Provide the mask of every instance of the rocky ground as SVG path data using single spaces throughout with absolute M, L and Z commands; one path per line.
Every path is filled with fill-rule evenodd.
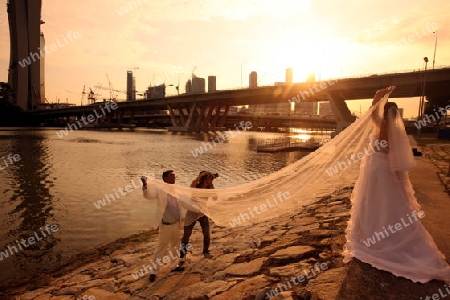
M 80 299 L 95 299 L 167 299 L 262 299 L 279 294 L 290 294 L 307 299 L 335 299 L 346 270 L 340 254 L 345 241 L 344 232 L 349 215 L 349 197 L 352 190 L 344 190 L 335 195 L 327 197 L 312 205 L 305 207 L 302 211 L 251 227 L 234 228 L 211 227 L 212 239 L 211 252 L 215 258 L 209 259 L 203 257 L 201 248 L 202 240 L 201 230 L 197 228 L 191 238 L 194 250 L 188 254 L 184 273 L 169 272 L 168 268 L 163 268 L 155 283 L 150 283 L 147 274 L 136 280 L 133 276 L 145 265 L 150 264 L 152 254 L 156 244 L 156 234 L 144 233 L 113 243 L 98 250 L 99 259 L 80 266 L 71 265 L 50 276 L 40 277 L 9 293 L 9 299 L 37 299 L 41 300 Z
M 438 176 L 442 183 L 445 187 L 448 194 L 450 194 L 450 144 L 431 144 L 421 148 L 424 155 L 428 160 L 435 164 L 438 170 L 437 172 Z
M 154 283 L 149 283 L 148 274 L 136 277 L 143 266 L 149 264 L 157 241 L 157 233 L 145 232 L 79 255 L 74 261 L 58 270 L 0 289 L 0 299 L 27 299 L 50 300 L 78 299 L 262 299 L 423 299 L 444 290 L 444 283 L 434 281 L 425 285 L 413 283 L 355 260 L 345 266 L 342 262 L 342 251 L 345 240 L 345 229 L 349 218 L 351 186 L 291 214 L 253 226 L 236 228 L 211 227 L 212 236 L 211 253 L 215 256 L 209 260 L 202 255 L 202 235 L 198 224 L 191 238 L 193 250 L 188 254 L 184 272 L 172 272 L 164 267 Z M 421 147 L 425 155 L 436 164 L 443 183 L 449 183 L 447 175 L 450 146 Z

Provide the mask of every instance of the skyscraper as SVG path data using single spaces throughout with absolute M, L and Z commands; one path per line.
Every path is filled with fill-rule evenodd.
M 194 75 L 193 74 L 192 81 L 192 92 L 195 93 L 205 93 L 205 89 L 206 83 L 204 78 L 197 77 Z
M 41 99 L 40 103 L 45 103 L 45 57 L 43 54 L 40 58 L 40 99 Z M 40 49 L 45 49 L 45 38 L 43 32 L 41 32 L 40 37 Z
M 291 68 L 287 68 L 286 71 L 286 80 L 285 78 L 286 84 L 287 84 L 291 85 L 293 82 L 293 69 Z
M 216 90 L 216 76 L 208 76 L 208 92 L 215 92 Z
M 135 101 L 136 99 L 136 85 L 135 78 L 132 71 L 127 71 L 127 101 Z
M 42 0 L 8 0 L 7 6 L 10 34 L 10 61 L 8 73 L 8 83 L 13 92 L 10 100 L 25 110 L 35 110 L 40 103 L 44 100 L 41 94 L 43 79 L 41 81 L 41 59 L 43 50 L 40 47 L 44 40 L 40 30 Z
M 258 84 L 257 79 L 257 73 L 256 71 L 252 71 L 249 76 L 249 88 L 256 88 Z

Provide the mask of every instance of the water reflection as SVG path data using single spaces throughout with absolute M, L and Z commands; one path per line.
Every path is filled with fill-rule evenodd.
M 9 267 L 2 270 L 2 277 L 16 271 L 28 271 L 32 269 L 45 267 L 54 263 L 59 259 L 53 254 L 53 249 L 60 240 L 54 234 L 43 236 L 40 229 L 48 225 L 55 224 L 53 212 L 54 206 L 54 200 L 50 190 L 53 186 L 53 181 L 50 174 L 52 168 L 51 155 L 46 144 L 46 139 L 44 134 L 38 132 L 24 135 L 23 133 L 12 136 L 10 152 L 19 154 L 22 159 L 7 170 L 15 183 L 8 204 L 9 211 L 5 212 L 8 217 L 7 223 L 9 228 L 4 239 L 5 243 L 0 250 L 9 249 L 10 257 L 4 262 L 10 265 L 13 261 L 14 268 Z M 17 244 L 21 242 L 22 248 Z M 36 238 L 36 233 L 41 239 Z
M 84 250 L 111 242 L 116 239 L 149 229 L 150 218 L 153 214 L 147 201 L 143 201 L 141 190 L 137 189 L 99 209 L 93 204 L 107 195 L 133 181 L 140 186 L 140 174 L 153 172 L 160 181 L 163 170 L 172 169 L 177 173 L 177 184 L 189 186 L 200 170 L 208 170 L 221 175 L 215 182 L 216 188 L 235 186 L 254 180 L 278 170 L 306 154 L 300 152 L 256 153 L 256 140 L 260 138 L 276 138 L 287 134 L 244 132 L 232 137 L 195 157 L 191 152 L 222 133 L 172 133 L 167 131 L 138 129 L 134 132 L 76 131 L 60 140 L 53 129 L 38 131 L 0 130 L 0 157 L 11 153 L 21 155 L 21 161 L 0 172 L 0 188 L 2 195 L 0 202 L 0 251 L 4 251 L 9 245 L 14 245 L 16 240 L 31 238 L 42 226 L 56 224 L 60 230 L 14 255 L 0 262 L 0 282 L 13 277 L 20 277 L 22 270 L 27 270 L 29 274 L 36 274 L 33 269 L 60 264 L 60 252 L 63 260 Z

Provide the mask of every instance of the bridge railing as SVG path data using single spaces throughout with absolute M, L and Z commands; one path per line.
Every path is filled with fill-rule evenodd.
M 401 74 L 415 72 L 420 72 L 425 70 L 423 69 L 405 69 L 401 70 L 397 70 L 389 72 L 375 72 L 359 74 L 338 77 L 322 78 L 321 81 L 338 80 L 346 79 L 350 79 L 363 78 L 373 76 L 380 76 L 396 74 Z M 450 68 L 450 65 L 442 65 L 438 66 L 435 66 L 434 70 L 445 69 Z M 427 72 L 432 70 L 434 69 L 427 69 Z

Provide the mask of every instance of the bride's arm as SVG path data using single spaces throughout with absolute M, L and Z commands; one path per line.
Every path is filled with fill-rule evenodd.
M 381 89 L 376 92 L 372 102 L 372 106 L 376 105 L 383 97 L 389 90 L 388 88 L 384 89 Z M 382 121 L 381 112 L 381 108 L 379 107 L 373 111 L 372 114 L 372 119 L 379 127 Z

